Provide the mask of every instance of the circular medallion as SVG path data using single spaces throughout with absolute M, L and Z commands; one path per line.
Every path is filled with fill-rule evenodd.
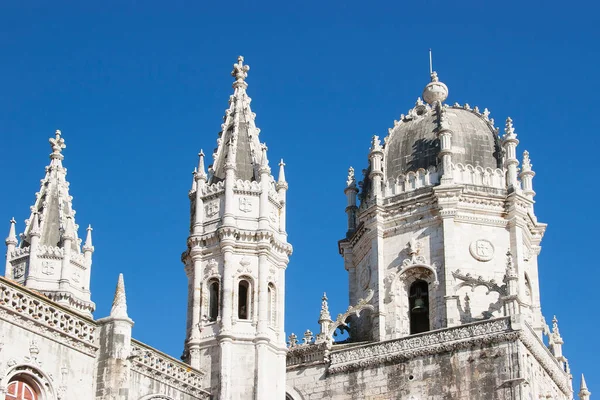
M 489 241 L 484 239 L 479 239 L 481 240 L 476 240 L 471 243 L 469 247 L 470 252 L 472 256 L 476 259 L 480 261 L 488 261 L 492 259 L 494 254 L 494 248 L 493 244 Z

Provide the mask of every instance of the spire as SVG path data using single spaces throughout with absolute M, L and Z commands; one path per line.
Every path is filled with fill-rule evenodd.
M 5 242 L 7 246 L 11 246 L 9 245 L 15 246 L 19 243 L 18 242 L 16 235 L 16 226 L 15 228 L 16 222 L 13 216 L 10 221 L 10 225 L 8 237 L 6 238 Z
M 504 138 L 516 139 L 516 135 L 511 117 L 507 117 L 505 125 L 505 134 Z
M 113 302 L 110 314 L 110 317 L 121 318 L 128 318 L 127 309 L 125 288 L 123 274 L 120 272 L 117 284 Z
M 91 225 L 88 225 L 87 232 L 86 240 L 82 250 L 85 252 L 92 252 L 94 251 L 94 247 L 92 243 L 92 233 L 93 229 Z
M 327 296 L 325 291 L 322 297 L 322 303 L 319 321 L 326 320 L 331 320 L 331 316 L 328 307 L 328 300 Z
M 52 152 L 49 157 L 51 162 L 45 169 L 46 173 L 41 182 L 40 190 L 36 194 L 36 199 L 31 209 L 30 222 L 26 227 L 24 234 L 25 240 L 21 241 L 20 247 L 26 247 L 30 245 L 29 241 L 34 227 L 35 214 L 38 214 L 37 221 L 37 227 L 40 244 L 52 247 L 60 246 L 65 235 L 71 239 L 72 250 L 80 254 L 77 226 L 75 222 L 75 211 L 72 206 L 72 198 L 69 194 L 69 184 L 66 178 L 67 171 L 62 164 L 64 157 L 63 151 L 66 147 L 65 141 L 60 130 L 56 130 L 55 136 L 49 139 Z
M 280 169 L 279 167 L 278 185 L 284 184 L 286 183 L 285 172 L 284 168 L 286 164 L 284 162 L 283 157 L 280 161 L 279 165 Z
M 255 124 L 255 116 L 250 107 L 251 100 L 246 91 L 248 85 L 246 80 L 250 66 L 244 64 L 244 59 L 241 55 L 233 66 L 232 76 L 236 79 L 233 84 L 234 92 L 229 101 L 229 107 L 226 111 L 217 142 L 217 148 L 213 154 L 214 162 L 209 168 L 210 175 L 209 182 L 211 184 L 225 179 L 225 165 L 234 165 L 235 179 L 258 181 L 259 169 L 264 161 L 259 136 L 260 131 Z M 200 172 L 204 169 L 199 167 Z
M 582 374 L 581 378 L 581 382 L 580 389 L 578 395 L 578 397 L 582 400 L 589 400 L 591 395 L 591 393 L 588 389 L 585 379 L 584 375 Z
M 37 212 L 33 212 L 33 219 L 31 225 L 30 233 L 30 237 L 38 237 L 40 236 L 39 217 Z
M 207 177 L 205 170 L 205 164 L 204 160 L 205 156 L 202 149 L 201 149 L 199 153 L 198 152 L 199 161 L 197 170 L 195 170 L 195 175 L 196 179 L 200 179 L 205 181 Z
M 523 158 L 522 167 L 523 172 L 531 171 L 532 167 L 531 161 L 530 160 L 529 153 L 526 149 L 523 154 Z

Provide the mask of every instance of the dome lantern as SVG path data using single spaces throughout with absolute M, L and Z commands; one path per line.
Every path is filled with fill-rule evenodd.
M 431 105 L 435 102 L 438 101 L 442 102 L 446 100 L 448 96 L 448 87 L 442 82 L 440 82 L 436 72 L 432 70 L 431 75 L 431 82 L 424 88 L 422 96 L 425 101 L 426 102 Z

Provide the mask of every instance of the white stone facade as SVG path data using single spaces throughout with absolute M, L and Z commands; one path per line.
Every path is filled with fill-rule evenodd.
M 501 138 L 487 110 L 443 103 L 449 91 L 435 73 L 414 108 L 399 119 L 383 142 L 373 137 L 367 166 L 359 183 L 350 167 L 346 186 L 348 231 L 338 247 L 348 274 L 349 308 L 333 321 L 324 295 L 318 320 L 320 332 L 285 338 L 285 273 L 292 250 L 286 234 L 286 183 L 283 159 L 274 178 L 246 90 L 249 69 L 241 56 L 233 67 L 234 88 L 208 172 L 202 150 L 190 192 L 190 232 L 182 259 L 188 279 L 187 330 L 182 362 L 132 338 L 133 320 L 128 316 L 124 278 L 119 277 L 110 316 L 94 320 L 89 283 L 93 251 L 91 226 L 82 247 L 62 160 L 65 142 L 59 130 L 51 140 L 51 160 L 22 235 L 18 239 L 16 221 L 11 221 L 8 238 L 5 277 L 0 277 L 0 399 L 56 400 L 87 399 L 109 400 L 276 399 L 308 400 L 317 399 L 569 399 L 573 398 L 572 381 L 556 317 L 549 328 L 541 314 L 537 258 L 546 225 L 538 222 L 534 212 L 533 172 L 528 152 L 524 152 L 520 171 L 516 150 L 518 142 L 510 117 Z M 583 378 L 578 398 L 588 400 L 591 394 Z M 349 331 L 348 339 L 335 343 L 334 334 L 339 330 Z

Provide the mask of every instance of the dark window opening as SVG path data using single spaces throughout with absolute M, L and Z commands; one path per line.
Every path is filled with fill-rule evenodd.
M 428 331 L 430 330 L 429 319 L 429 311 L 428 288 L 427 282 L 420 280 L 416 280 L 410 287 L 409 294 L 410 334 L 414 334 Z
M 219 313 L 219 281 L 213 281 L 209 283 L 209 313 L 208 317 L 209 321 L 216 321 L 218 317 Z
M 238 319 L 249 319 L 249 298 L 250 286 L 249 281 L 241 280 L 238 286 Z

